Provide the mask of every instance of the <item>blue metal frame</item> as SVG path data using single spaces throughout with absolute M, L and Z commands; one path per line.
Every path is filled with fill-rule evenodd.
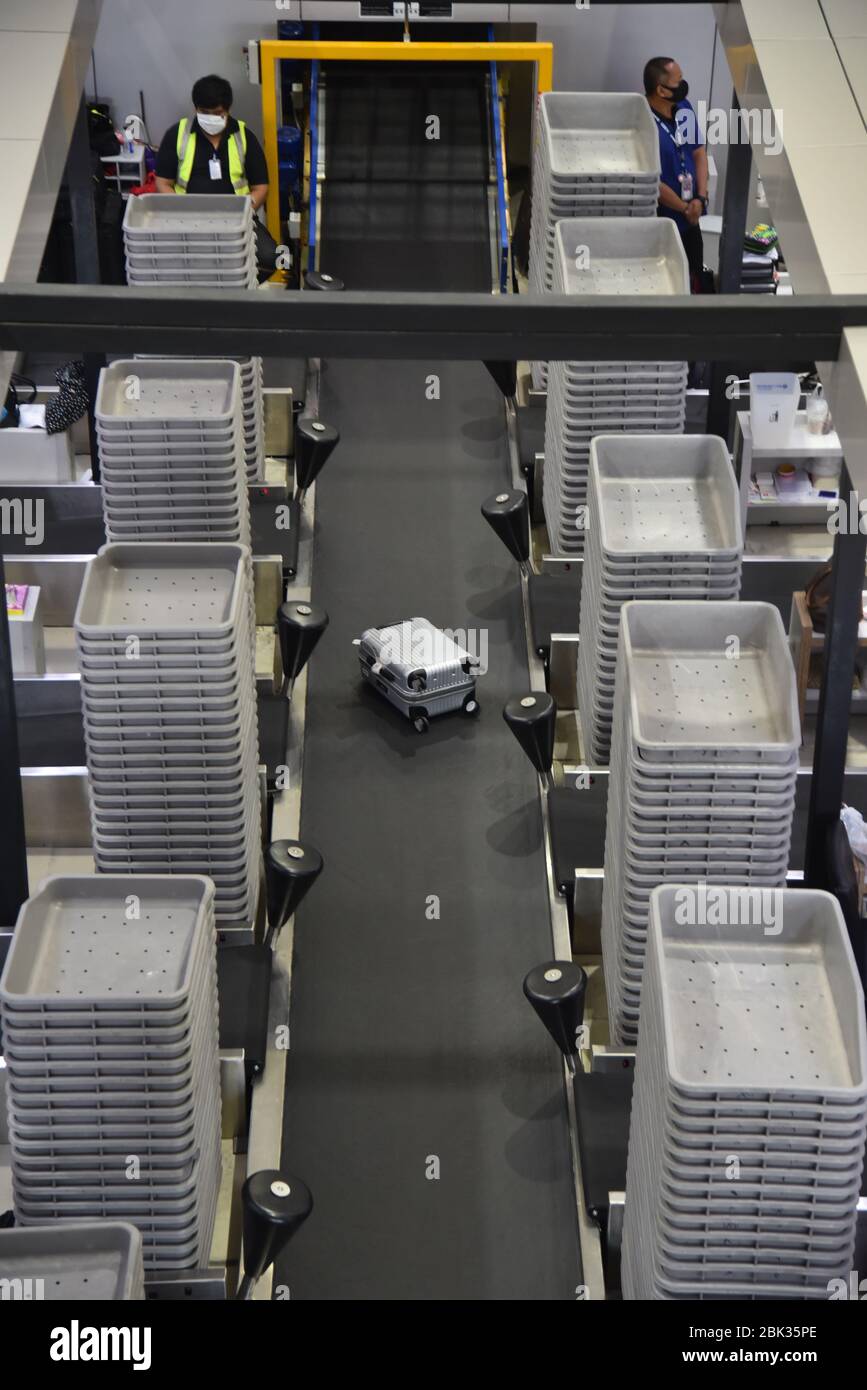
M 489 65 L 490 74 L 492 114 L 497 184 L 497 199 L 500 261 L 500 288 L 503 293 L 507 293 L 508 285 L 509 243 L 505 188 L 505 170 L 503 166 L 503 147 L 499 100 L 497 62 L 491 61 Z M 488 25 L 488 42 L 494 42 L 494 25 Z
M 318 203 L 318 104 L 319 60 L 314 60 L 311 65 L 311 87 L 310 110 L 311 143 L 310 192 L 308 214 L 308 270 L 316 271 L 317 241 L 317 232 L 316 228 Z M 314 23 L 313 28 L 313 39 L 319 40 L 319 23 Z

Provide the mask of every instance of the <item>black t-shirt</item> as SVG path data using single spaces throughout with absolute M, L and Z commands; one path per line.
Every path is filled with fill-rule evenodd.
M 229 151 L 231 134 L 239 129 L 238 121 L 230 116 L 217 151 L 194 120 L 192 128 L 196 136 L 196 146 L 188 189 L 189 193 L 233 194 L 234 190 L 229 173 Z M 156 163 L 156 176 L 175 183 L 178 172 L 177 141 L 180 122 L 176 122 L 166 133 L 160 146 Z M 260 143 L 248 126 L 246 133 L 247 144 L 245 170 L 249 187 L 269 183 L 268 166 Z M 223 177 L 219 180 L 210 178 L 209 162 L 215 154 L 219 156 Z

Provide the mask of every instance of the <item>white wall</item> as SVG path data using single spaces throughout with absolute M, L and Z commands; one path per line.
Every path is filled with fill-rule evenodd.
M 94 49 L 96 83 L 100 99 L 112 101 L 116 120 L 139 110 L 139 90 L 143 89 L 151 141 L 158 144 L 167 127 L 191 109 L 190 92 L 195 79 L 212 71 L 228 78 L 235 91 L 234 113 L 261 134 L 261 88 L 249 84 L 242 50 L 249 38 L 277 36 L 277 19 L 289 17 L 291 12 L 277 10 L 274 0 L 144 0 L 109 0 L 105 3 Z M 93 95 L 91 78 L 87 94 Z
M 112 0 L 104 8 L 94 52 L 99 97 L 113 101 L 117 119 L 139 109 L 138 89 L 143 88 L 151 138 L 157 143 L 167 127 L 190 109 L 190 89 L 195 78 L 213 70 L 227 77 L 235 88 L 235 113 L 259 130 L 261 123 L 260 89 L 248 83 L 242 49 L 250 37 L 275 37 L 278 18 L 297 17 L 297 10 L 279 11 L 272 0 Z M 651 55 L 671 53 L 681 63 L 696 98 L 710 98 L 715 29 L 711 4 L 593 5 L 583 11 L 566 4 L 511 4 L 512 21 L 537 23 L 540 38 L 555 44 L 554 85 L 563 90 L 641 91 L 643 65 Z
M 679 61 L 696 98 L 709 98 L 714 47 L 715 23 L 711 4 L 592 4 L 584 11 L 570 5 L 512 4 L 509 12 L 513 22 L 535 22 L 539 39 L 554 43 L 554 85 L 561 90 L 588 91 L 642 91 L 642 71 L 648 58 L 659 55 L 670 55 Z

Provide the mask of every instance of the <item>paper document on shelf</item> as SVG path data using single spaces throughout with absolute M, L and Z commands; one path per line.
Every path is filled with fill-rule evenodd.
M 28 429 L 45 429 L 45 422 L 46 406 L 42 404 L 20 404 L 19 411 L 20 427 Z

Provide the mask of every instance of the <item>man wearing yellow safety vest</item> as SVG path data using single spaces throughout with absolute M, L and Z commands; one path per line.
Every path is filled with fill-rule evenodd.
M 185 117 L 166 131 L 156 161 L 156 185 L 158 193 L 197 193 L 235 194 L 249 197 L 255 211 L 263 204 L 268 194 L 269 179 L 267 163 L 260 143 L 254 133 L 230 114 L 233 98 L 231 83 L 215 74 L 198 79 L 191 92 L 196 114 L 194 118 Z M 265 225 L 255 218 L 260 281 L 266 279 L 275 270 L 277 247 Z

